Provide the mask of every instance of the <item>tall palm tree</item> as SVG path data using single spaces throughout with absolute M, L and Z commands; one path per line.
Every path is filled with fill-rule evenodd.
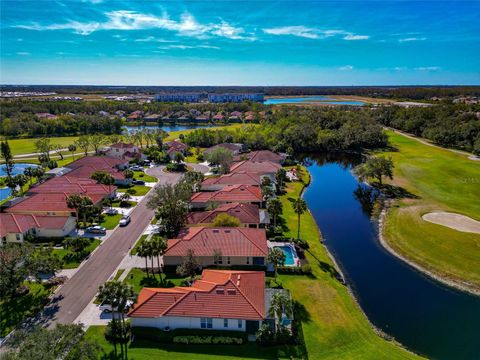
M 68 150 L 72 153 L 72 157 L 74 161 L 75 159 L 75 154 L 74 154 L 77 149 L 76 145 L 75 144 L 71 144 L 68 146 Z
M 150 244 L 146 241 L 144 241 L 138 246 L 137 251 L 137 255 L 145 259 L 145 270 L 147 274 L 147 276 L 149 276 L 148 265 L 148 259 L 150 252 Z
M 295 200 L 294 200 L 292 205 L 295 213 L 298 215 L 298 225 L 297 240 L 301 239 L 300 238 L 300 219 L 301 215 L 305 213 L 307 209 L 307 205 L 305 201 L 301 198 L 300 197 Z
M 273 220 L 273 224 L 275 228 L 277 224 L 277 219 L 280 214 L 282 213 L 283 209 L 282 202 L 277 198 L 273 198 L 268 200 L 267 205 L 267 209 L 268 213 L 272 216 Z
M 161 274 L 162 273 L 162 269 L 160 265 L 160 256 L 163 256 L 166 251 L 168 247 L 168 244 L 166 239 L 158 235 L 154 235 L 150 242 L 151 243 L 152 253 L 153 256 L 156 256 L 157 260 L 157 263 L 160 279 L 162 283 L 164 282 L 163 278 Z
M 277 292 L 273 294 L 270 304 L 269 316 L 274 318 L 277 330 L 281 327 L 281 320 L 284 314 L 285 316 L 290 317 L 293 311 L 291 299 L 284 293 L 282 292 Z
M 279 266 L 283 266 L 285 262 L 286 258 L 286 256 L 284 252 L 279 248 L 278 247 L 274 247 L 269 253 L 267 257 L 267 261 L 273 265 L 274 269 L 274 275 L 276 280 L 277 278 L 277 270 Z

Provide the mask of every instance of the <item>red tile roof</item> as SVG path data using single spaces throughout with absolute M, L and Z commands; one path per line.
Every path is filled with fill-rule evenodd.
M 196 317 L 222 318 L 256 320 L 263 320 L 265 316 L 265 295 L 264 272 L 258 271 L 203 270 L 201 279 L 194 282 L 191 287 L 158 288 L 143 288 L 134 307 L 127 316 L 132 317 L 157 318 L 164 316 Z
M 247 185 L 252 185 L 261 186 L 261 175 L 257 173 L 248 173 L 244 171 L 238 171 L 238 172 L 226 174 L 219 177 L 212 177 L 207 179 L 202 182 L 202 185 L 216 185 L 214 184 L 223 185 L 240 185 L 238 184 Z
M 110 188 L 105 185 L 99 184 L 95 181 L 91 179 L 79 178 L 70 176 L 70 174 L 51 179 L 37 186 L 33 187 L 29 190 L 29 193 L 55 193 L 78 194 L 100 194 L 106 197 L 111 191 L 115 191 L 116 187 L 112 185 Z
M 244 172 L 252 174 L 253 173 L 263 174 L 272 173 L 276 173 L 281 167 L 281 165 L 275 162 L 267 161 L 256 161 L 244 160 L 246 161 L 241 161 L 233 164 L 230 168 L 230 172 Z
M 168 147 L 167 152 L 168 153 L 177 152 L 181 152 L 187 150 L 188 146 L 185 144 L 179 141 L 175 140 L 167 142 L 164 144 Z
M 225 213 L 229 215 L 237 218 L 241 223 L 246 224 L 258 224 L 260 221 L 259 210 L 258 206 L 253 204 L 239 203 L 231 203 L 229 204 L 223 204 L 211 211 L 191 212 L 187 217 L 187 224 L 191 224 L 212 223 L 216 217 L 220 214 Z
M 19 214 L 14 214 L 0 213 L 0 238 L 10 233 L 24 233 L 34 228 L 39 229 L 62 229 L 69 218 L 68 216 L 47 216 L 41 215 Z
M 68 208 L 66 201 L 68 194 L 60 193 L 42 193 L 40 194 L 36 194 L 27 197 L 5 210 L 8 213 L 24 213 L 47 212 L 73 212 L 73 209 Z M 102 199 L 102 195 L 89 195 L 89 196 L 95 204 Z
M 260 187 L 256 186 L 244 185 L 232 185 L 230 186 L 225 186 L 222 190 L 211 192 L 199 192 L 192 195 L 191 200 L 192 203 L 205 203 L 209 201 L 224 202 L 261 202 L 263 199 L 262 193 Z
M 193 227 L 185 230 L 179 239 L 168 239 L 168 248 L 164 256 L 185 256 L 188 250 L 193 250 L 196 256 L 213 256 L 214 250 L 220 250 L 223 256 L 251 256 L 264 257 L 268 255 L 266 233 L 264 229 L 246 228 L 220 228 L 198 227 Z

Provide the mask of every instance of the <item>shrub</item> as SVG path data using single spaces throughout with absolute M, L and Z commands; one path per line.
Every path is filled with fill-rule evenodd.
M 310 274 L 312 273 L 312 269 L 310 264 L 306 263 L 301 266 L 301 269 L 304 274 Z
M 309 247 L 309 245 L 307 241 L 303 239 L 293 239 L 293 242 L 298 246 L 303 249 L 308 249 Z
M 188 344 L 222 344 L 233 345 L 231 344 L 239 345 L 243 344 L 243 339 L 241 338 L 222 336 L 196 336 L 192 335 L 190 336 L 173 336 L 173 343 Z

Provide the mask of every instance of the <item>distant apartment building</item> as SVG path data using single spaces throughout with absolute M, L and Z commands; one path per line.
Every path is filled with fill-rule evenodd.
M 208 101 L 211 103 L 226 103 L 230 102 L 239 103 L 244 101 L 263 102 L 264 100 L 264 93 L 227 93 L 225 94 L 208 94 Z
M 195 103 L 200 101 L 200 93 L 173 93 L 169 94 L 159 94 L 155 95 L 155 100 L 159 102 L 174 102 L 191 103 Z

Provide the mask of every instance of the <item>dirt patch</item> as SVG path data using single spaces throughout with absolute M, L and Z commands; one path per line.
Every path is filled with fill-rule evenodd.
M 440 225 L 444 226 L 463 232 L 475 233 L 480 234 L 480 222 L 466 216 L 454 213 L 444 212 L 432 212 L 426 214 L 422 216 L 423 220 Z

